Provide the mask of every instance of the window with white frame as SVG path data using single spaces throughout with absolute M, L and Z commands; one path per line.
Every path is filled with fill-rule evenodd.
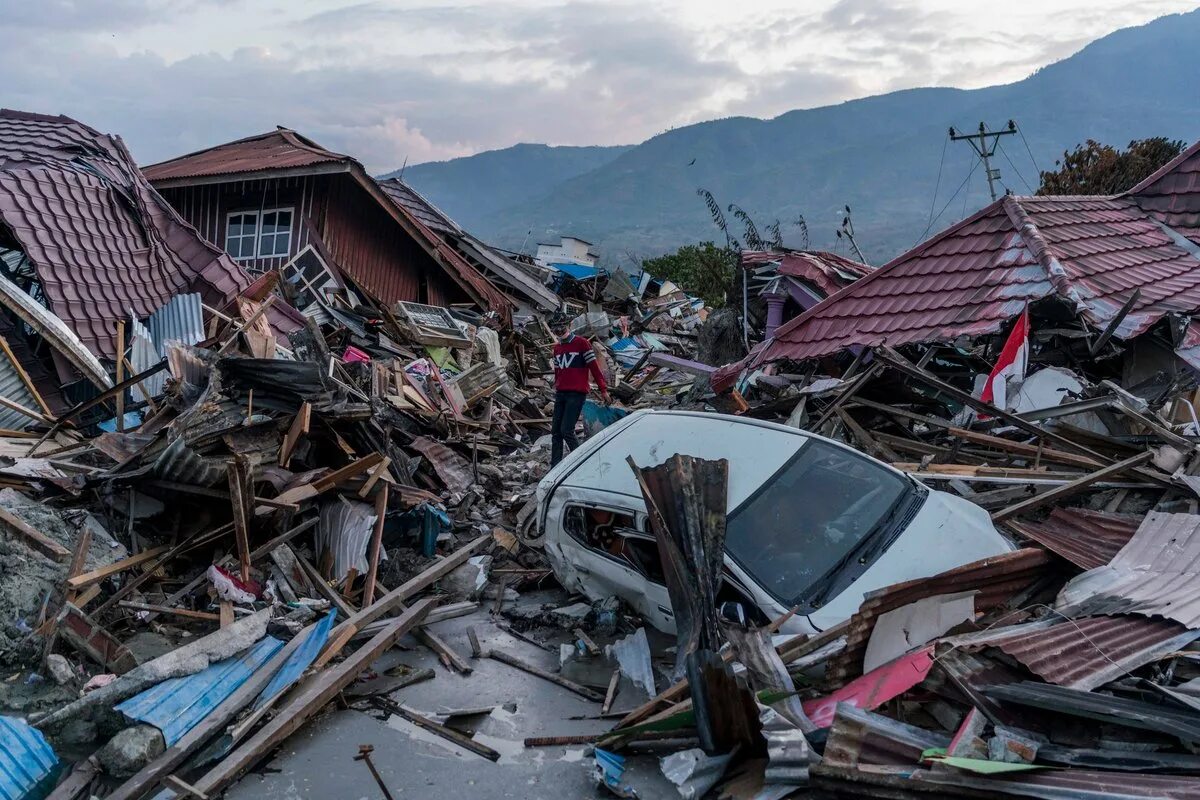
M 285 257 L 290 254 L 293 208 L 278 208 L 259 211 L 242 211 L 230 213 L 227 217 L 227 225 L 225 249 L 235 260 L 250 260 L 258 258 Z

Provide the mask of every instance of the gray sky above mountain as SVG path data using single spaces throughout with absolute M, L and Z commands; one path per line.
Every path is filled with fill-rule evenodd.
M 588 2 L 497 0 L 456 3 L 434 0 L 39 0 L 0 0 L 0 106 L 65 114 L 122 136 L 143 164 L 281 125 L 296 128 L 331 148 L 356 155 L 374 172 L 412 163 L 449 158 L 526 141 L 556 144 L 634 143 L 672 127 L 732 114 L 762 117 L 898 89 L 925 86 L 976 87 L 1017 80 L 1116 29 L 1195 7 L 1197 0 L 1015 0 L 987 6 L 953 0 L 659 0 Z

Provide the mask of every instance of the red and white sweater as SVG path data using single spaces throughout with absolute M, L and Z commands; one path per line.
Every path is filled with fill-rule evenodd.
M 562 391 L 588 392 L 589 388 L 588 374 L 590 373 L 601 393 L 605 393 L 607 389 L 605 379 L 589 340 L 584 337 L 569 334 L 553 346 L 553 363 L 555 379 L 555 390 Z

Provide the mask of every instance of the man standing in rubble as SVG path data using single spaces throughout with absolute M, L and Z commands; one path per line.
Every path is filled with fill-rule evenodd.
M 610 402 L 605 379 L 589 340 L 570 331 L 568 317 L 562 313 L 555 313 L 550 320 L 550 328 L 557 341 L 553 348 L 553 362 L 555 385 L 555 400 L 552 425 L 551 467 L 557 464 L 562 460 L 564 443 L 573 451 L 578 445 L 575 431 L 589 388 L 589 371 L 605 404 Z

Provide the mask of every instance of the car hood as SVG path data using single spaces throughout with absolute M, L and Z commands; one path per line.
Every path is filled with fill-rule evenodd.
M 922 506 L 905 529 L 867 571 L 823 607 L 809 615 L 809 622 L 821 631 L 847 619 L 857 611 L 867 593 L 900 582 L 928 577 L 968 563 L 1015 550 L 1016 546 L 995 529 L 986 511 L 970 502 L 944 492 L 931 490 Z

